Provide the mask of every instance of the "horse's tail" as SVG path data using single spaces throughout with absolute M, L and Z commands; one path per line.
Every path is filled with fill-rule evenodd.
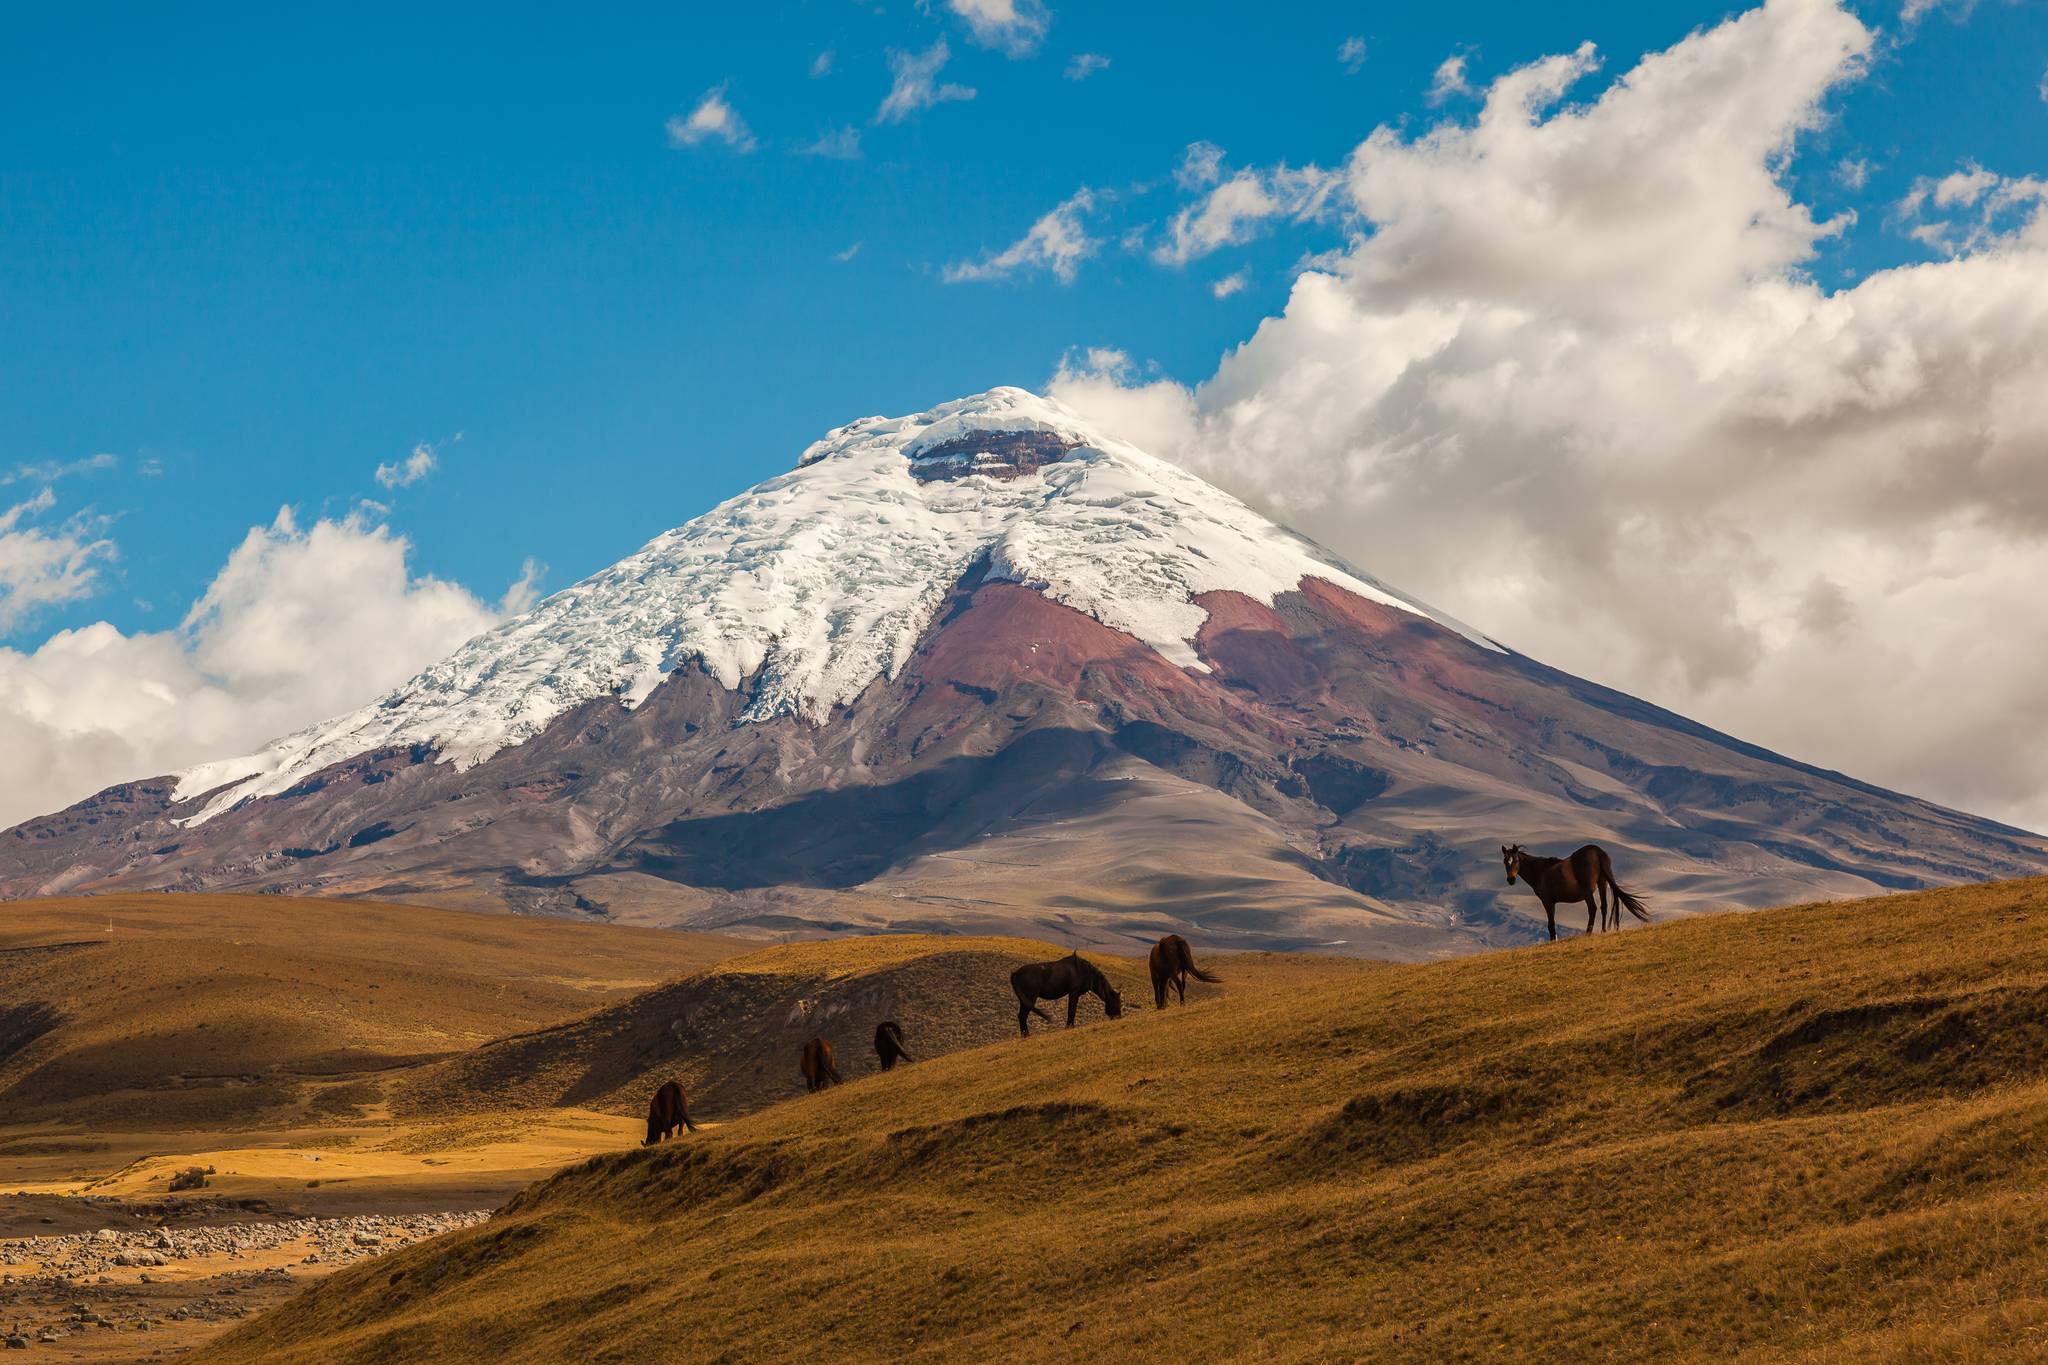
M 1611 872 L 1606 875 L 1607 887 L 1616 899 L 1640 921 L 1649 922 L 1651 918 L 1643 901 L 1634 894 L 1622 887 L 1612 876 Z
M 1200 981 L 1214 984 L 1221 982 L 1221 978 L 1198 967 L 1194 961 L 1191 949 L 1182 941 L 1179 945 L 1179 966 Z

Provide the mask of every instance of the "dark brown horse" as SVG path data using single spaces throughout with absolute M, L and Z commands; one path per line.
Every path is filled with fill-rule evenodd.
M 882 1072 L 890 1070 L 899 1060 L 906 1063 L 914 1060 L 904 1047 L 902 1031 L 895 1020 L 885 1020 L 877 1026 L 874 1037 L 874 1046 Z
M 685 1091 L 676 1081 L 670 1080 L 658 1087 L 651 1099 L 647 1120 L 647 1134 L 643 1145 L 652 1145 L 679 1131 L 695 1132 L 695 1126 L 688 1115 Z
M 836 1059 L 831 1045 L 822 1038 L 814 1036 L 803 1045 L 800 1056 L 800 1070 L 811 1092 L 815 1092 L 830 1084 L 840 1083 L 842 1079 L 836 1068 Z
M 1539 897 L 1545 908 L 1550 941 L 1556 940 L 1555 907 L 1560 904 L 1583 902 L 1588 906 L 1587 934 L 1594 932 L 1596 917 L 1604 929 L 1611 918 L 1613 928 L 1619 930 L 1621 907 L 1646 923 L 1650 918 L 1643 901 L 1616 882 L 1608 854 L 1597 845 L 1588 844 L 1562 859 L 1528 853 L 1518 845 L 1501 847 L 1508 883 L 1521 877 Z
M 1054 961 L 1020 966 L 1011 974 L 1011 983 L 1018 1002 L 1018 1022 L 1021 1035 L 1028 1035 L 1028 1017 L 1034 1013 L 1050 1024 L 1053 1019 L 1037 1006 L 1037 1001 L 1065 997 L 1067 1001 L 1067 1027 L 1073 1027 L 1080 997 L 1091 992 L 1102 1000 L 1106 1017 L 1114 1019 L 1122 1015 L 1121 997 L 1100 970 L 1076 953 Z
M 1169 985 L 1178 989 L 1180 1003 L 1185 1005 L 1186 979 L 1191 974 L 1200 981 L 1218 984 L 1222 979 L 1195 966 L 1188 942 L 1176 933 L 1163 938 L 1151 949 L 1149 961 L 1156 1008 L 1163 1010 L 1167 1004 Z

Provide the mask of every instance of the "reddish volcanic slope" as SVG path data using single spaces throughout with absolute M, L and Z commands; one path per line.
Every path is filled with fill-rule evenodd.
M 877 681 L 821 724 L 791 716 L 742 722 L 750 687 L 729 691 L 693 662 L 675 670 L 635 709 L 607 697 L 563 713 L 542 734 L 463 771 L 417 748 L 361 754 L 202 823 L 184 823 L 204 802 L 173 803 L 171 779 L 130 783 L 0 836 L 0 893 L 10 896 L 140 889 L 264 890 L 577 913 L 761 933 L 811 929 L 1021 929 L 1116 945 L 1173 929 L 1219 944 L 1283 947 L 1323 944 L 1413 958 L 1525 939 L 1541 928 L 1534 897 L 1503 884 L 1496 846 L 1606 844 L 1622 873 L 1666 913 L 1812 899 L 2048 870 L 2043 840 L 1787 760 L 1312 577 L 1268 606 L 1232 592 L 1206 592 L 1197 670 L 1018 583 L 983 581 L 980 565 L 954 590 L 899 676 Z

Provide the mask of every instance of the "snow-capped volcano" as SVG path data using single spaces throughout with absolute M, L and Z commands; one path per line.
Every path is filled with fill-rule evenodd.
M 1411 958 L 1528 939 L 1541 921 L 1534 901 L 1501 881 L 1497 844 L 1559 849 L 1598 840 L 1662 914 L 2048 871 L 2043 840 L 1793 762 L 1541 665 L 1398 593 L 1196 478 L 1035 395 L 1005 387 L 903 418 L 865 418 L 833 431 L 773 477 L 481 637 L 364 708 L 241 757 L 123 785 L 0 835 L 0 897 L 142 889 L 259 890 L 563 913 L 756 933 L 894 928 L 1023 931 L 1124 948 L 1169 930 L 1240 947 L 1323 946 Z
M 571 707 L 605 696 L 634 707 L 680 664 L 697 659 L 727 689 L 749 688 L 743 717 L 753 722 L 791 713 L 821 724 L 875 681 L 898 676 L 951 588 L 976 564 L 984 580 L 1021 583 L 1147 644 L 1177 665 L 1206 672 L 1193 644 L 1209 613 L 1194 600 L 1208 591 L 1233 591 L 1267 605 L 1311 575 L 1372 601 L 1435 621 L 1490 649 L 1493 642 L 1389 588 L 1177 467 L 1099 431 L 1057 402 L 1008 386 L 902 418 L 865 417 L 831 432 L 804 452 L 795 470 L 757 485 L 488 633 L 361 710 L 281 739 L 256 755 L 202 765 L 178 776 L 177 799 L 213 794 L 194 820 L 203 821 L 241 801 L 278 794 L 317 769 L 380 747 L 424 745 L 465 768 L 535 736 Z

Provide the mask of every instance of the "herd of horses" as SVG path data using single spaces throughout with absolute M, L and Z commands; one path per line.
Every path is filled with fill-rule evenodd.
M 1563 859 L 1532 854 L 1515 844 L 1501 847 L 1508 883 L 1525 882 L 1544 905 L 1550 941 L 1556 940 L 1556 906 L 1583 902 L 1588 908 L 1587 933 L 1620 928 L 1622 908 L 1644 922 L 1650 918 L 1642 900 L 1616 882 L 1608 853 L 1589 843 Z M 1032 1014 L 1049 1024 L 1053 1021 L 1038 1002 L 1065 998 L 1067 1027 L 1073 1028 L 1082 996 L 1097 995 L 1108 1019 L 1122 1017 L 1122 997 L 1102 971 L 1075 951 L 1063 958 L 1020 966 L 1011 975 L 1020 1036 L 1028 1036 Z M 1222 979 L 1196 966 L 1189 943 L 1178 934 L 1168 934 L 1150 949 L 1149 966 L 1156 1009 L 1165 1010 L 1172 991 L 1185 1006 L 1187 978 L 1218 984 Z M 649 1106 L 645 1145 L 653 1145 L 678 1132 L 694 1132 L 683 1087 L 672 1079 L 656 1089 Z M 814 1034 L 799 1049 L 799 1071 L 812 1093 L 842 1081 L 833 1047 L 825 1038 Z M 876 1026 L 873 1043 L 881 1071 L 888 1072 L 899 1062 L 911 1063 L 900 1024 L 888 1018 Z

